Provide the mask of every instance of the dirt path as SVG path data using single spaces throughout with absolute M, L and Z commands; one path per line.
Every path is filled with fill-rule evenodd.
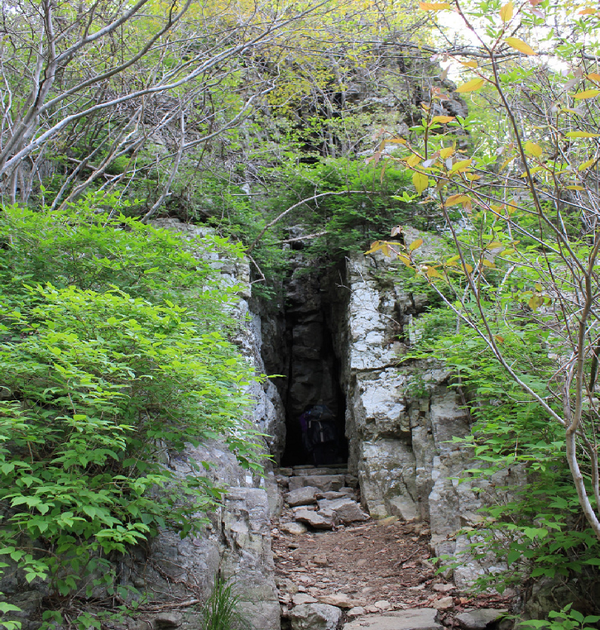
M 454 616 L 466 609 L 483 608 L 510 608 L 509 599 L 496 596 L 475 596 L 462 593 L 436 573 L 429 551 L 429 531 L 424 523 L 410 524 L 393 518 L 382 521 L 370 521 L 350 526 L 341 526 L 333 531 L 322 531 L 293 535 L 282 532 L 276 523 L 273 530 L 273 546 L 276 568 L 276 575 L 285 617 L 291 607 L 310 598 L 315 601 L 337 605 L 346 610 L 361 607 L 365 613 L 428 607 L 438 608 L 440 612 L 439 620 L 448 627 L 455 626 Z M 282 521 L 289 520 L 289 515 L 283 513 Z

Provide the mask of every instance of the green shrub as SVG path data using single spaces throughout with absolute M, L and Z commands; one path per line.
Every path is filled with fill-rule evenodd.
M 12 207 L 0 214 L 0 338 L 0 505 L 4 515 L 0 554 L 12 558 L 30 581 L 38 577 L 50 580 L 51 597 L 59 598 L 62 609 L 70 599 L 112 582 L 108 559 L 152 537 L 161 526 L 176 527 L 182 536 L 203 526 L 206 521 L 196 516 L 218 506 L 222 493 L 204 473 L 203 462 L 189 461 L 189 476 L 176 479 L 168 463 L 171 454 L 210 438 L 223 435 L 244 466 L 260 469 L 259 440 L 244 416 L 249 404 L 243 388 L 253 377 L 247 364 L 226 337 L 233 323 L 225 308 L 234 298 L 235 286 L 224 286 L 214 265 L 219 255 L 239 256 L 240 252 L 220 239 L 187 240 L 176 234 L 148 227 L 119 215 L 111 218 L 96 199 L 87 199 L 64 213 L 45 214 Z

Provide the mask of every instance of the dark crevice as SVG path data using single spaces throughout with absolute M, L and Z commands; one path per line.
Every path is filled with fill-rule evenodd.
M 331 315 L 335 298 L 330 291 L 332 269 L 298 268 L 290 279 L 288 285 L 286 312 L 287 337 L 289 345 L 288 386 L 285 399 L 287 439 L 281 465 L 288 466 L 325 463 L 332 464 L 347 461 L 347 444 L 345 436 L 345 397 L 340 384 L 340 363 L 335 351 L 334 342 L 336 331 L 332 330 L 333 319 Z M 302 433 L 300 416 L 317 405 L 325 405 L 331 412 L 334 418 L 331 422 L 335 428 L 336 441 L 326 448 L 325 461 L 319 459 L 318 448 L 307 446 L 307 442 Z
M 348 446 L 345 434 L 346 399 L 341 382 L 341 349 L 337 347 L 344 336 L 339 329 L 344 320 L 337 284 L 340 278 L 340 270 L 330 266 L 319 267 L 305 263 L 302 253 L 298 252 L 295 270 L 285 283 L 285 304 L 277 325 L 263 326 L 263 349 L 266 369 L 285 376 L 275 380 L 285 406 L 286 440 L 285 450 L 281 458 L 281 466 L 286 466 L 345 463 L 348 458 Z M 307 440 L 303 436 L 300 420 L 300 415 L 318 405 L 324 405 L 332 412 L 336 440 L 326 448 L 326 461 L 320 460 L 318 453 L 319 448 L 307 448 Z M 273 334 L 277 328 L 277 337 Z

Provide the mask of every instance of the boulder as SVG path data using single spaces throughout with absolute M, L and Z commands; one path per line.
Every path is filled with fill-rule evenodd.
M 307 532 L 307 528 L 304 524 L 296 522 L 289 522 L 280 524 L 280 529 L 282 532 L 294 535 L 301 535 Z
M 451 596 L 447 596 L 441 598 L 437 600 L 431 605 L 438 610 L 448 610 L 454 607 L 454 601 Z
M 366 614 L 365 608 L 361 606 L 357 606 L 352 608 L 347 612 L 347 617 L 351 620 L 362 616 Z
M 317 599 L 310 595 L 306 593 L 300 592 L 292 596 L 292 602 L 294 606 L 299 606 L 304 604 L 317 603 Z
M 323 492 L 340 490 L 345 484 L 345 479 L 344 475 L 312 475 L 307 477 L 303 476 L 294 476 L 289 479 L 289 485 L 290 491 L 306 486 L 314 486 Z
M 498 620 L 503 615 L 509 612 L 505 609 L 485 609 L 475 609 L 467 610 L 456 616 L 456 619 L 463 630 L 483 630 L 490 624 Z
M 303 509 L 305 510 L 298 510 L 295 514 L 296 520 L 307 524 L 316 529 L 332 529 L 334 524 L 332 518 L 327 518 L 316 512 L 311 510 Z
M 164 630 L 172 628 L 176 628 L 180 626 L 182 622 L 182 616 L 180 613 L 164 612 L 159 614 L 154 617 L 154 623 L 155 627 L 159 630 Z
M 317 499 L 321 499 L 332 500 L 344 498 L 348 497 L 350 498 L 354 498 L 354 491 L 350 488 L 342 488 L 338 491 L 321 492 L 317 494 Z
M 335 512 L 339 521 L 345 524 L 360 521 L 365 521 L 369 519 L 369 517 L 366 513 L 362 511 L 358 503 L 348 498 L 349 499 L 339 499 L 332 501 L 330 506 Z
M 292 630 L 337 630 L 339 624 L 342 616 L 342 611 L 337 607 L 325 604 L 315 603 L 310 604 L 303 604 L 293 608 L 290 615 Z
M 299 506 L 317 503 L 316 496 L 318 489 L 312 486 L 304 486 L 291 491 L 285 495 L 285 499 L 289 506 Z

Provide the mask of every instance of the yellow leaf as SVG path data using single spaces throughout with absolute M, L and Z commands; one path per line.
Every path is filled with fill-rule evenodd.
M 430 266 L 428 266 L 426 271 L 427 277 L 432 278 L 443 278 L 443 275 L 438 272 L 434 267 Z
M 382 248 L 384 242 L 380 241 L 376 241 L 372 243 L 371 244 L 370 249 L 365 252 L 365 254 L 369 254 L 374 253 L 378 251 Z
M 427 11 L 438 11 L 448 9 L 450 9 L 450 4 L 446 2 L 441 3 L 419 2 L 419 6 L 420 10 Z
M 595 164 L 597 160 L 596 158 L 593 158 L 581 164 L 578 168 L 579 171 L 585 170 Z
M 593 98 L 599 94 L 600 94 L 600 90 L 594 89 L 590 89 L 592 90 L 587 90 L 572 95 L 574 99 L 579 100 Z
M 483 258 L 482 263 L 485 267 L 492 268 L 496 268 L 496 265 L 491 261 Z
M 461 65 L 471 68 L 477 68 L 478 66 L 477 62 L 475 61 L 470 61 L 466 62 L 461 62 Z
M 432 118 L 431 123 L 432 124 L 436 123 L 440 123 L 444 124 L 452 121 L 455 118 L 452 116 L 436 116 Z
M 444 204 L 447 208 L 459 204 L 463 204 L 468 203 L 470 206 L 471 198 L 466 195 L 460 194 L 456 194 L 451 196 L 446 199 Z
M 453 155 L 455 151 L 454 147 L 449 147 L 445 148 L 443 148 L 439 151 L 441 159 L 445 159 Z
M 528 302 L 529 307 L 533 310 L 535 310 L 544 303 L 544 298 L 541 296 L 537 295 L 533 295 Z
M 571 138 L 591 138 L 600 137 L 600 134 L 580 131 L 575 131 L 571 132 L 567 132 L 566 137 Z
M 408 166 L 412 168 L 419 164 L 421 161 L 421 157 L 416 154 L 412 154 L 407 158 L 406 162 Z
M 409 257 L 404 254 L 398 254 L 398 258 L 405 266 L 412 267 L 412 265 Z
M 566 186 L 566 189 L 578 191 L 582 191 L 586 189 L 585 188 L 581 186 L 577 185 L 569 185 L 571 186 Z
M 466 177 L 469 181 L 475 181 L 481 179 L 481 176 L 479 175 L 474 174 L 470 173 L 468 173 L 467 172 Z
M 447 260 L 445 264 L 448 266 L 457 266 L 457 264 L 460 259 L 460 255 L 455 255 Z
M 596 13 L 598 12 L 594 9 L 588 7 L 580 11 L 579 12 L 580 15 L 591 15 Z
M 518 38 L 514 37 L 507 37 L 505 40 L 508 45 L 522 53 L 528 55 L 536 55 L 537 53 L 525 42 Z
M 490 243 L 486 246 L 487 251 L 488 250 L 492 250 L 505 247 L 499 241 L 495 241 Z
M 504 5 L 500 10 L 500 17 L 504 23 L 508 22 L 512 18 L 514 6 L 512 1 Z
M 536 157 L 540 157 L 542 154 L 542 148 L 538 145 L 530 141 L 528 141 L 525 145 L 525 151 L 530 154 Z
M 585 76 L 592 81 L 599 82 L 600 80 L 600 74 L 596 73 L 591 73 Z
M 412 177 L 412 181 L 418 193 L 421 194 L 429 185 L 429 179 L 427 175 L 417 172 L 415 172 Z
M 534 286 L 535 290 L 539 292 L 541 292 L 543 289 L 542 285 L 539 283 L 535 283 Z
M 410 244 L 408 249 L 411 252 L 415 250 L 420 247 L 423 243 L 424 242 L 422 238 L 418 238 Z
M 480 89 L 484 84 L 484 79 L 480 78 L 476 78 L 471 80 L 464 84 L 463 84 L 456 89 L 456 92 L 461 93 L 465 93 L 475 91 Z
M 499 343 L 502 343 L 506 340 L 500 335 L 494 335 L 494 339 Z
M 472 161 L 472 159 L 467 159 L 455 163 L 452 167 L 451 172 L 457 172 L 463 170 L 467 168 L 471 165 Z
M 533 175 L 542 170 L 544 170 L 544 166 L 535 166 L 529 170 L 529 174 Z M 527 177 L 528 174 L 525 170 L 519 177 L 523 178 Z
M 473 268 L 470 264 L 466 263 L 465 264 L 464 268 L 468 274 L 473 272 Z

